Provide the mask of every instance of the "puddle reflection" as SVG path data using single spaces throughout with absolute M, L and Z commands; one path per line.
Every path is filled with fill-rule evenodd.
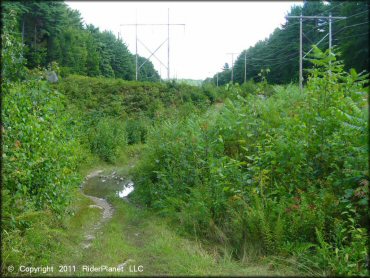
M 124 185 L 122 190 L 117 192 L 118 196 L 121 198 L 127 197 L 134 189 L 134 183 L 131 181 L 128 182 L 128 183 Z

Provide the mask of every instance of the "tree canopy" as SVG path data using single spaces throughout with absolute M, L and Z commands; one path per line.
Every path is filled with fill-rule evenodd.
M 58 1 L 48 1 L 43 2 L 35 1 L 13 2 L 6 1 L 2 3 L 5 14 L 11 10 L 16 11 L 16 27 L 13 31 L 18 34 L 24 45 L 23 49 L 27 67 L 31 69 L 38 67 L 46 67 L 53 62 L 57 62 L 61 70 L 61 75 L 76 74 L 94 76 L 114 77 L 129 80 L 135 79 L 135 62 L 134 55 L 128 50 L 127 46 L 123 40 L 116 37 L 111 31 L 103 31 L 91 24 L 88 25 L 84 24 L 80 12 L 69 8 L 64 2 Z M 139 80 L 152 81 L 156 81 L 160 80 L 160 76 L 150 61 L 140 56 L 139 61 L 146 64 L 141 69 L 138 74 Z
M 258 42 L 253 46 L 241 52 L 238 56 L 234 64 L 234 82 L 243 83 L 244 81 L 245 59 L 246 61 L 246 80 L 252 79 L 256 81 L 260 81 L 259 73 L 264 69 L 269 68 L 268 83 L 283 84 L 298 81 L 299 67 L 299 19 L 288 19 L 285 24 L 278 28 L 267 38 Z M 335 1 L 326 2 L 322 1 L 304 1 L 304 6 L 293 6 L 288 14 L 297 16 L 301 14 L 308 16 L 319 15 L 329 16 L 330 12 L 333 16 L 342 16 L 347 18 L 343 20 L 339 19 L 332 22 L 332 32 L 333 46 L 338 46 L 347 69 L 353 68 L 360 72 L 369 68 L 368 39 L 369 22 L 368 18 L 369 6 L 367 1 L 355 1 L 351 2 Z M 308 53 L 314 44 L 318 44 L 319 48 L 323 50 L 327 49 L 329 45 L 328 41 L 328 37 L 322 38 L 329 33 L 329 27 L 328 20 L 322 19 L 314 20 L 308 19 L 303 21 L 303 52 Z M 227 75 L 225 67 L 223 71 L 218 73 L 219 86 L 231 81 L 231 74 Z M 309 62 L 304 58 L 303 65 L 304 70 L 309 66 Z M 217 73 L 212 78 L 212 83 L 217 84 Z M 304 71 L 304 77 L 307 77 L 308 73 Z

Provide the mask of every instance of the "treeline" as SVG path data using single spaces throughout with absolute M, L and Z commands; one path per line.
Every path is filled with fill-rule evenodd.
M 23 52 L 23 56 L 26 60 L 26 66 L 30 69 L 41 67 L 46 67 L 56 61 L 60 68 L 60 73 L 64 76 L 70 74 L 77 74 L 91 76 L 99 76 L 121 78 L 127 80 L 135 80 L 135 55 L 131 54 L 122 38 L 116 38 L 112 32 L 108 31 L 101 31 L 96 27 L 90 24 L 84 25 L 80 13 L 76 10 L 70 9 L 64 2 L 58 1 L 44 1 L 46 2 L 33 1 L 11 2 L 7 1 L 2 3 L 3 12 L 8 13 L 12 10 L 16 12 L 13 16 L 16 18 L 16 27 L 12 31 L 24 45 Z M 158 73 L 151 62 L 148 60 L 140 70 L 137 78 L 142 81 L 159 81 L 160 77 Z M 147 59 L 139 56 L 138 59 L 141 64 Z
M 262 69 L 270 69 L 267 79 L 269 83 L 284 84 L 298 81 L 299 69 L 299 30 L 300 28 L 299 19 L 288 19 L 286 23 L 280 28 L 276 28 L 274 32 L 267 38 L 258 42 L 252 47 L 248 48 L 240 53 L 234 64 L 234 81 L 240 84 L 244 82 L 244 72 L 246 67 L 246 80 L 253 79 L 260 82 L 261 78 L 260 73 Z M 290 16 L 296 16 L 303 15 L 307 16 L 320 15 L 329 16 L 330 12 L 333 16 L 342 16 L 347 18 L 343 20 L 333 20 L 332 25 L 332 33 L 333 45 L 338 47 L 347 70 L 353 67 L 358 72 L 368 69 L 369 65 L 368 40 L 369 22 L 368 18 L 369 10 L 369 5 L 367 1 L 330 1 L 327 5 L 322 1 L 305 1 L 303 6 L 293 6 L 288 14 Z M 312 44 L 317 44 L 320 49 L 324 50 L 329 47 L 328 36 L 318 44 L 318 43 L 329 31 L 329 27 L 328 20 L 323 19 L 315 20 L 310 19 L 303 21 L 303 50 L 304 54 L 311 50 Z M 218 84 L 222 85 L 231 81 L 231 68 L 225 66 L 223 71 L 218 73 Z M 205 80 L 217 84 L 217 73 L 213 77 Z M 307 69 L 310 65 L 308 60 L 304 59 L 302 68 Z M 304 71 L 305 80 L 309 73 Z

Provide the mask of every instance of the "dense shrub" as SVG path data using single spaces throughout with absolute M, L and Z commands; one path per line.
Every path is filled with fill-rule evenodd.
M 3 200 L 5 204 L 3 218 L 7 227 L 10 223 L 15 224 L 15 216 L 25 211 L 36 209 L 49 209 L 61 213 L 67 207 L 70 188 L 78 184 L 79 179 L 76 173 L 77 164 L 84 158 L 83 148 L 79 145 L 76 131 L 70 123 L 71 115 L 67 113 L 63 104 L 64 100 L 63 96 L 57 92 L 50 89 L 47 84 L 41 81 L 32 81 L 12 86 L 4 92 L 3 101 L 3 167 Z
M 153 119 L 160 110 L 170 108 L 177 108 L 187 102 L 191 102 L 200 108 L 205 108 L 210 102 L 214 100 L 214 96 L 204 92 L 201 88 L 184 84 L 179 84 L 174 82 L 160 83 L 125 81 L 121 79 L 95 78 L 73 75 L 63 79 L 60 83 L 55 86 L 69 98 L 73 104 L 75 104 L 82 108 L 87 108 L 91 111 L 99 111 L 107 116 L 117 116 L 128 115 L 129 117 L 145 115 Z
M 101 118 L 96 125 L 90 128 L 89 132 L 89 136 L 90 148 L 91 152 L 98 155 L 102 160 L 109 162 L 113 162 L 116 160 L 118 153 L 124 146 L 126 141 L 125 136 L 124 123 L 118 119 L 114 118 Z
M 186 117 L 191 113 L 207 108 L 216 99 L 216 93 L 210 89 L 204 90 L 200 88 L 183 84 L 179 84 L 173 81 L 166 83 L 135 82 L 118 79 L 96 78 L 71 75 L 54 86 L 67 96 L 69 108 L 79 114 L 78 120 L 83 123 L 82 129 L 88 133 L 87 143 L 90 147 L 91 151 L 107 162 L 114 162 L 119 150 L 123 145 L 124 141 L 128 144 L 145 143 L 148 128 L 156 121 L 160 121 L 164 119 L 180 117 Z
M 143 118 L 137 118 L 135 119 L 128 119 L 126 122 L 126 133 L 127 143 L 130 144 L 145 143 L 147 134 L 148 124 L 149 121 Z
M 143 159 L 136 170 L 134 200 L 173 218 L 188 232 L 227 244 L 238 258 L 251 255 L 251 250 L 258 254 L 294 254 L 311 267 L 325 270 L 325 274 L 366 274 L 366 247 L 368 239 L 366 234 L 368 169 L 367 128 L 364 86 L 366 79 L 353 71 L 349 74 L 344 72 L 342 64 L 333 56 L 315 49 L 314 65 L 304 93 L 300 92 L 297 87 L 290 85 L 286 87 L 278 86 L 264 97 L 254 94 L 243 94 L 239 86 L 228 85 L 225 92 L 229 98 L 223 107 L 215 107 L 201 117 L 194 115 L 187 119 L 164 122 L 161 126 L 149 129 L 148 144 Z

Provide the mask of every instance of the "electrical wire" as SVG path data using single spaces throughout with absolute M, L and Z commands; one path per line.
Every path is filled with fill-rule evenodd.
M 256 67 L 275 66 L 285 64 L 299 57 L 296 53 L 282 57 L 274 58 L 268 58 L 275 56 L 280 53 L 286 54 L 292 50 L 290 50 L 287 52 L 283 53 L 288 47 L 292 47 L 292 44 L 288 44 L 283 48 L 276 52 L 270 54 L 266 57 L 262 58 L 254 58 L 252 57 L 246 58 L 250 61 L 280 61 L 276 63 L 270 63 L 267 65 L 266 63 L 260 64 L 262 63 L 253 63 L 248 66 Z M 313 43 L 307 36 L 313 32 L 318 28 L 322 28 L 328 25 L 329 23 L 328 21 L 318 26 L 316 26 L 307 32 L 302 34 Z M 338 31 L 333 34 L 333 36 L 339 33 L 348 28 L 359 26 L 370 22 L 368 21 L 365 22 L 346 26 L 342 28 Z M 327 10 L 320 14 L 321 15 L 334 9 L 334 8 L 342 6 L 346 2 L 342 2 L 342 3 L 335 6 Z M 291 26 L 295 25 L 300 24 L 300 22 L 294 23 L 290 23 L 290 25 L 288 20 L 286 24 L 283 28 L 285 29 Z M 357 35 L 354 35 L 341 38 L 342 39 L 353 37 L 360 36 L 368 34 L 368 32 Z M 369 11 L 367 10 L 350 16 L 345 19 L 354 17 Z M 312 49 L 311 49 L 305 54 L 307 55 Z M 316 43 L 316 44 L 320 43 L 323 39 Z M 345 20 L 343 19 L 339 19 L 336 21 Z M 334 39 L 335 42 L 340 39 Z M 290 57 L 293 56 L 295 57 Z
M 332 41 L 338 41 L 353 37 L 357 37 L 362 36 L 369 34 L 368 30 L 367 32 L 359 34 L 348 36 L 340 38 L 335 39 Z
M 368 13 L 369 11 L 370 10 L 366 10 L 364 11 L 363 11 L 359 13 L 346 17 L 346 19 L 348 19 L 356 16 L 364 13 Z
M 324 11 L 320 14 L 318 15 L 324 15 L 324 13 L 326 13 L 332 10 L 341 6 L 345 3 L 347 2 L 341 2 L 341 3 L 336 5 L 332 7 L 331 6 L 332 5 L 331 3 L 329 8 L 329 9 Z
M 279 50 L 279 51 L 272 53 L 267 56 L 263 58 L 254 58 L 250 57 L 246 59 L 251 60 L 259 61 L 257 60 L 266 61 L 280 61 L 280 60 L 288 58 L 296 54 L 294 53 L 293 53 L 282 58 L 281 57 L 277 58 L 268 58 L 271 57 L 277 56 L 277 54 L 284 53 L 280 55 L 284 55 L 292 51 L 290 49 L 288 52 L 284 52 L 288 47 L 292 47 L 294 45 L 290 44 L 287 44 L 284 48 Z M 309 32 L 304 33 L 305 37 L 310 40 L 313 43 L 309 38 L 307 38 L 307 35 L 313 32 L 317 27 L 315 27 L 308 31 Z
M 251 57 L 247 58 L 247 60 L 253 60 L 260 61 L 258 60 L 267 61 L 274 61 L 284 59 L 294 55 L 294 53 L 291 54 L 286 56 L 282 58 L 281 57 L 272 59 L 259 58 L 255 58 Z
M 287 44 L 283 49 L 279 51 L 268 55 L 267 57 L 259 59 L 260 60 L 270 60 L 265 58 L 267 58 L 272 56 L 276 56 L 276 54 L 283 52 L 283 50 L 287 49 L 288 47 L 292 47 L 292 45 L 291 44 Z M 315 44 L 312 40 L 307 37 L 307 35 L 311 34 L 317 27 L 316 25 L 315 27 L 311 28 L 312 29 L 302 34 L 312 43 Z M 279 60 L 277 59 L 270 59 L 273 60 Z M 259 58 L 254 58 L 255 60 Z M 286 54 L 285 52 L 283 55 Z M 327 22 L 326 24 L 328 24 Z
M 285 47 L 276 52 L 272 53 L 265 57 L 265 59 L 270 58 L 268 57 L 277 56 L 275 55 L 283 52 L 284 52 L 284 50 L 288 49 L 286 48 L 293 46 L 290 44 L 286 44 Z M 315 28 L 316 28 L 318 27 L 314 27 L 314 28 L 313 28 L 307 32 L 305 34 L 307 35 L 314 31 Z M 299 22 L 298 23 L 299 25 Z
M 256 63 L 252 64 L 249 65 L 256 66 L 274 66 L 284 64 L 299 57 L 300 56 L 296 54 L 295 57 L 289 58 L 291 59 L 286 59 L 283 61 L 279 63 L 267 63 L 269 64 L 263 63 L 258 63 L 260 64 Z
M 305 38 L 306 36 L 306 40 L 307 38 L 313 45 L 314 43 L 310 38 L 309 39 L 307 35 L 302 32 L 302 34 Z
M 344 27 L 339 30 L 333 34 L 333 36 L 348 28 L 357 26 L 362 25 L 370 22 L 368 21 L 365 22 L 356 24 L 355 24 L 347 26 Z

